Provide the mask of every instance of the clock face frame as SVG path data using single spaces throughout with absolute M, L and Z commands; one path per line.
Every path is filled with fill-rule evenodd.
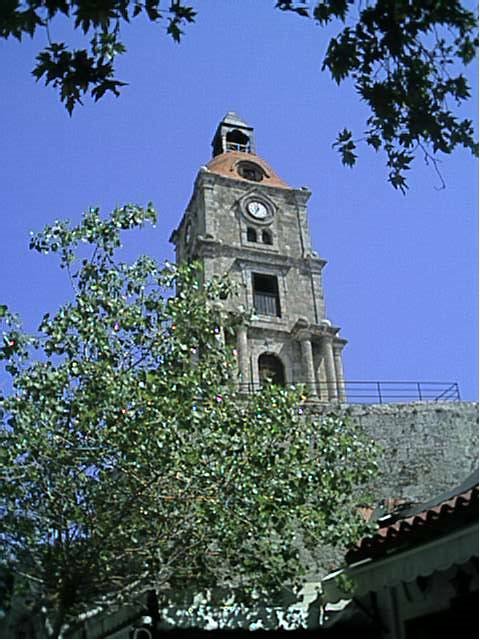
M 264 203 L 257 200 L 251 200 L 246 204 L 246 209 L 249 215 L 258 221 L 264 221 L 270 218 L 271 214 L 269 210 Z

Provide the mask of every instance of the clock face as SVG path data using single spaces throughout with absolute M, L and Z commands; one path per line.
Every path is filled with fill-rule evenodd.
M 267 209 L 263 203 L 256 201 L 250 201 L 247 206 L 248 213 L 255 218 L 261 220 L 265 219 L 268 215 Z

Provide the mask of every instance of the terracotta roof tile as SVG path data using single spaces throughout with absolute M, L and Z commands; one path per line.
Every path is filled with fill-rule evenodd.
M 275 173 L 268 163 L 256 154 L 236 151 L 229 151 L 214 157 L 206 166 L 208 170 L 219 175 L 231 178 L 252 184 L 259 184 L 290 189 L 291 187 Z M 264 175 L 264 179 L 260 182 L 244 179 L 237 171 L 237 166 L 240 161 L 248 161 L 258 165 L 262 168 Z
M 346 558 L 349 563 L 356 562 L 365 558 L 382 556 L 393 551 L 398 547 L 403 546 L 435 537 L 444 533 L 454 524 L 470 521 L 478 517 L 478 484 L 470 489 L 410 516 L 399 519 L 382 527 L 372 536 L 364 538 L 352 549 L 348 552 Z

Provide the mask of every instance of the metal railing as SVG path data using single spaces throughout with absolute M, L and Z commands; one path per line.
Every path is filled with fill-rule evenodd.
M 345 398 L 340 401 L 350 404 L 376 404 L 422 402 L 457 402 L 461 400 L 458 382 L 429 382 L 407 381 L 347 381 L 344 384 Z M 309 383 L 305 381 L 295 381 L 286 384 L 295 386 L 302 385 L 305 389 L 306 394 L 309 399 L 324 402 L 339 402 L 339 395 L 336 386 L 329 383 Z M 240 383 L 240 389 L 246 392 L 256 392 L 262 387 L 262 383 Z M 312 393 L 315 387 L 315 394 Z
M 263 292 L 254 292 L 254 303 L 255 313 L 263 315 L 279 316 L 279 302 L 278 297 L 275 293 Z
M 226 144 L 226 149 L 229 151 L 233 151 L 250 152 L 250 146 L 248 143 L 246 144 L 231 142 L 229 140 Z
M 458 383 L 452 382 L 386 381 L 365 382 L 355 381 L 346 381 L 345 386 L 345 391 L 348 403 L 391 403 L 423 401 L 428 402 L 437 402 L 460 401 L 460 395 Z

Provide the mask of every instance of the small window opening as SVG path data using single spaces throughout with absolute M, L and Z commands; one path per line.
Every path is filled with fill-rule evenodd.
M 262 233 L 262 241 L 264 244 L 271 245 L 273 244 L 272 236 L 270 232 L 266 230 L 263 230 Z
M 250 152 L 250 141 L 249 137 L 237 129 L 229 131 L 226 135 L 226 147 L 227 151 L 233 151 Z
M 261 168 L 257 165 L 253 163 L 249 162 L 240 162 L 237 167 L 239 175 L 246 179 L 254 181 L 259 182 L 263 180 L 264 174 Z
M 260 355 L 258 362 L 260 383 L 263 385 L 268 383 L 272 384 L 281 385 L 285 385 L 285 376 L 283 363 L 276 355 L 264 353 Z
M 257 242 L 257 230 L 252 227 L 248 227 L 247 230 L 247 240 L 250 242 Z
M 278 285 L 278 281 L 276 276 L 252 273 L 254 306 L 255 310 L 258 314 L 281 317 Z

